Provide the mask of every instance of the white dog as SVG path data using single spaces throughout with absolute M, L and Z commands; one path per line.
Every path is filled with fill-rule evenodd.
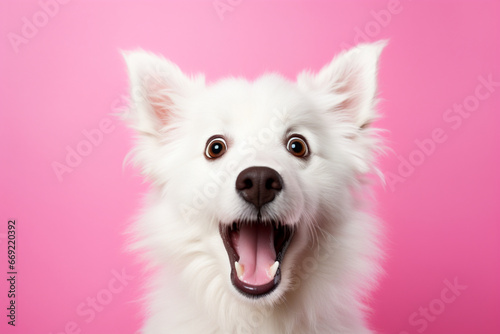
M 275 333 L 371 333 L 365 322 L 367 292 L 375 285 L 379 270 L 378 262 L 381 253 L 377 244 L 378 222 L 362 211 L 363 201 L 360 195 L 366 173 L 375 171 L 374 152 L 381 147 L 374 128 L 369 127 L 376 117 L 375 111 L 378 58 L 386 42 L 361 45 L 340 54 L 316 74 L 303 72 L 292 82 L 276 74 L 267 74 L 251 82 L 241 78 L 229 78 L 207 85 L 202 75 L 188 77 L 174 64 L 165 59 L 143 51 L 124 53 L 130 76 L 132 104 L 126 119 L 137 135 L 133 159 L 152 186 L 143 211 L 133 228 L 134 248 L 143 254 L 153 270 L 147 301 L 147 317 L 142 332 L 148 334 Z

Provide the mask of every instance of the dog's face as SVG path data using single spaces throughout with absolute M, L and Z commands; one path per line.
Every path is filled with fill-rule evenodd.
M 211 276 L 201 275 L 208 285 L 213 278 L 221 281 L 246 301 L 270 303 L 280 300 L 292 286 L 295 265 L 304 255 L 305 250 L 312 247 L 320 234 L 340 219 L 342 208 L 351 198 L 350 192 L 360 175 L 370 170 L 373 141 L 369 126 L 375 117 L 373 111 L 376 88 L 377 60 L 384 43 L 362 46 L 340 55 L 315 75 L 305 72 L 300 75 L 295 83 L 276 75 L 266 75 L 252 82 L 241 79 L 226 79 L 207 86 L 201 76 L 193 78 L 186 76 L 173 64 L 166 60 L 141 51 L 126 55 L 131 82 L 133 107 L 128 116 L 131 126 L 137 130 L 136 160 L 162 196 L 159 202 L 168 207 L 173 221 L 164 221 L 164 227 L 157 224 L 155 234 L 162 233 L 186 242 L 185 258 L 197 262 L 193 252 L 202 253 Z

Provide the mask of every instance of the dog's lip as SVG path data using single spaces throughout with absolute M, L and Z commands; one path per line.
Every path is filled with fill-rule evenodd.
M 247 297 L 256 298 L 262 297 L 274 291 L 281 281 L 281 265 L 286 251 L 293 237 L 295 230 L 294 226 L 275 221 L 264 222 L 259 219 L 256 221 L 247 222 L 236 221 L 231 224 L 226 224 L 220 223 L 219 228 L 220 234 L 227 252 L 231 269 L 230 277 L 233 285 L 238 291 Z M 242 224 L 246 224 L 252 226 L 259 224 L 272 224 L 274 231 L 274 245 L 276 253 L 276 261 L 278 264 L 274 277 L 267 283 L 259 285 L 252 285 L 239 279 L 235 266 L 235 262 L 239 261 L 240 257 L 233 244 L 232 233 L 236 233 Z

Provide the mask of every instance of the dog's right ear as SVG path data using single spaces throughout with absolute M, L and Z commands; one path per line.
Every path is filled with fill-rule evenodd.
M 181 71 L 177 65 L 161 57 L 145 51 L 139 50 L 140 51 L 122 52 L 127 65 L 130 83 L 130 91 L 131 105 L 126 117 L 130 121 L 130 126 L 136 130 L 140 134 L 157 136 L 165 126 L 169 125 L 170 121 L 179 113 L 179 106 L 185 98 L 189 97 L 192 93 L 204 85 L 204 76 L 199 76 L 192 78 L 187 76 Z

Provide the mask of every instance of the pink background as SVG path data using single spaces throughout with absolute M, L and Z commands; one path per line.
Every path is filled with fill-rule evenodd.
M 385 135 L 393 151 L 381 159 L 381 169 L 391 181 L 385 188 L 377 186 L 379 214 L 386 222 L 388 256 L 385 265 L 387 272 L 371 303 L 374 310 L 370 322 L 380 333 L 489 334 L 500 333 L 500 130 L 500 86 L 485 87 L 478 77 L 500 82 L 500 3 L 496 1 L 400 1 L 398 6 L 391 1 L 233 1 L 232 11 L 218 15 L 211 1 L 75 1 L 50 7 L 51 1 L 0 1 L 0 332 L 5 333 L 77 333 L 76 327 L 83 333 L 135 333 L 142 320 L 138 302 L 142 280 L 135 258 L 123 252 L 124 230 L 137 209 L 146 186 L 132 167 L 121 167 L 131 142 L 129 131 L 111 114 L 124 105 L 127 83 L 124 63 L 118 51 L 141 47 L 167 56 L 188 72 L 205 72 L 210 81 L 232 74 L 253 78 L 267 70 L 276 70 L 292 78 L 303 68 L 319 69 L 344 47 L 358 40 L 391 39 L 382 56 L 380 74 L 381 110 L 385 117 L 377 125 L 390 130 Z M 7 220 L 16 218 L 18 240 L 17 327 L 7 326 L 6 236 Z M 83 150 L 86 155 L 58 179 L 52 163 L 65 163 L 68 148 Z M 104 124 L 106 130 L 93 146 L 85 146 L 85 133 Z M 96 297 L 104 302 L 91 320 L 87 303 Z M 463 104 L 472 111 L 467 118 L 450 113 L 449 109 Z M 426 140 L 427 155 L 415 143 L 431 137 L 434 130 L 441 133 L 433 144 Z M 15 48 L 9 40 L 15 33 L 26 40 Z M 114 278 L 118 271 L 134 277 L 121 282 Z M 455 294 L 447 288 L 446 281 L 462 286 Z M 39 25 L 36 32 L 24 27 L 28 21 Z M 418 165 L 409 171 L 400 158 Z

